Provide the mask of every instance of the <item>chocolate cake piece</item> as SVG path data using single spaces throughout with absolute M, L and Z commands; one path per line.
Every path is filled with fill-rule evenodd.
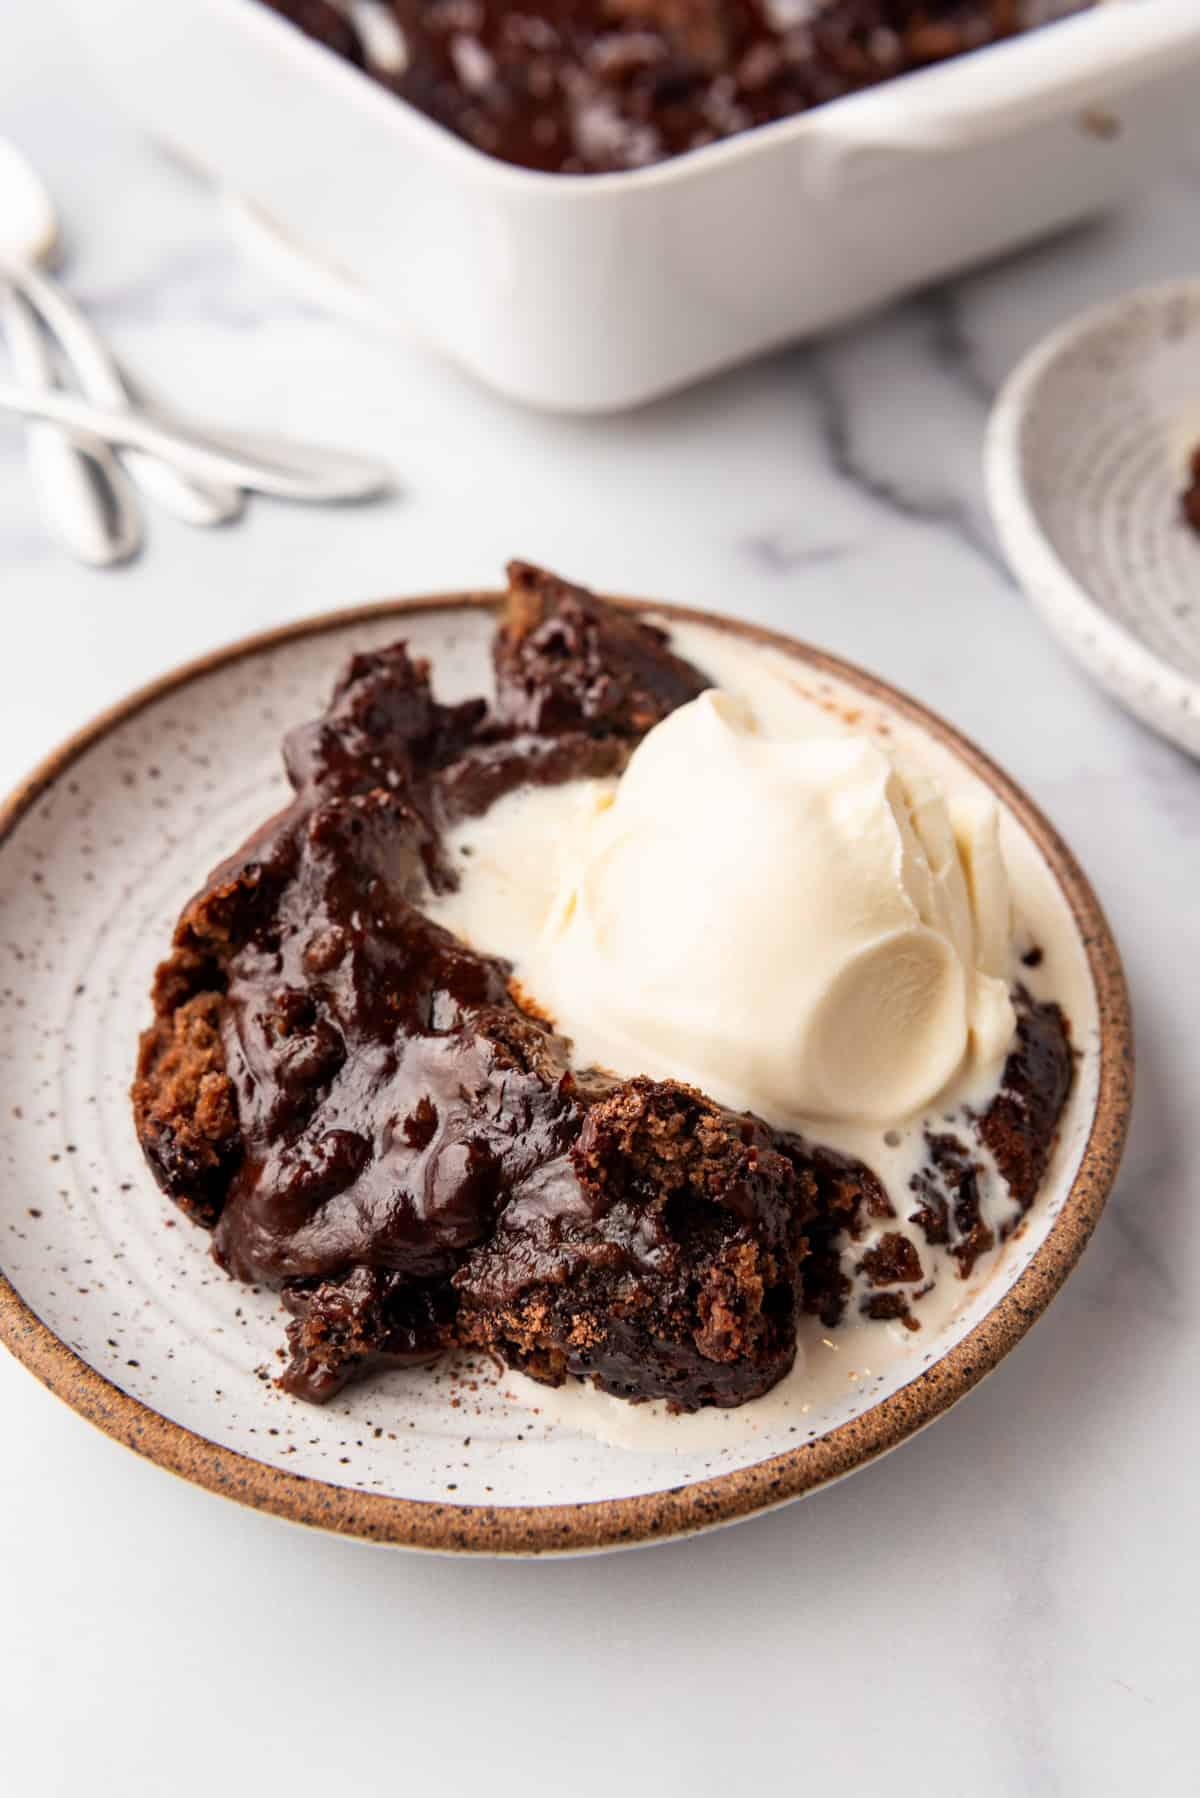
M 712 683 L 669 650 L 666 633 L 629 612 L 600 601 L 586 590 L 520 561 L 509 564 L 509 600 L 495 638 L 494 653 L 498 715 L 518 730 L 557 737 L 571 732 L 638 739 L 669 713 L 704 691 Z
M 957 1262 L 962 1277 L 968 1277 L 980 1256 L 996 1247 L 996 1232 L 984 1221 L 979 1186 L 982 1169 L 969 1144 L 952 1131 L 929 1132 L 926 1137 L 927 1166 L 915 1177 L 914 1191 L 919 1202 L 911 1217 L 921 1228 L 928 1244 L 946 1247 Z
M 142 1038 L 134 1097 L 138 1131 L 142 1146 L 161 1185 L 192 1219 L 211 1228 L 219 1215 L 229 1181 L 242 1152 L 233 1085 L 227 1074 L 221 1032 L 222 997 L 215 968 L 182 947 L 157 972 L 153 995 L 157 1023 Z
M 311 989 L 341 963 L 347 947 L 336 916 L 323 913 L 322 881 L 328 877 L 335 908 L 354 905 L 353 891 L 337 889 L 335 842 L 338 834 L 382 856 L 385 866 L 373 872 L 397 896 L 415 893 L 426 879 L 443 880 L 432 823 L 431 773 L 451 742 L 470 733 L 480 709 L 438 707 L 431 697 L 427 667 L 412 663 L 403 644 L 374 656 L 355 658 L 338 686 L 326 717 L 289 735 L 283 754 L 296 795 L 291 806 L 213 873 L 178 921 L 173 954 L 159 969 L 152 995 L 156 1020 L 142 1038 L 133 1093 L 135 1120 L 144 1151 L 161 1185 L 186 1210 L 208 1225 L 218 1222 L 245 1157 L 248 1114 L 262 1097 L 256 1067 L 234 1038 L 242 970 L 263 989 L 253 1009 L 259 1061 L 274 1090 L 270 1127 L 283 1129 L 345 1059 L 346 1045 Z M 292 918 L 311 901 L 299 966 Z M 503 975 L 496 973 L 493 985 L 503 995 Z
M 1028 1211 L 1040 1188 L 1055 1144 L 1058 1124 L 1074 1080 L 1075 1060 L 1068 1021 L 1057 1003 L 1035 1001 L 1026 989 L 1019 987 L 1014 996 L 1017 1014 L 1017 1037 L 1005 1063 L 1000 1089 L 986 1111 L 976 1121 L 977 1132 L 993 1158 L 1022 1214 Z
M 1001 1239 L 1008 1237 L 1031 1206 L 1043 1181 L 1075 1074 L 1068 1022 L 1057 1004 L 1036 1002 L 1025 988 L 1016 989 L 1017 1037 L 1007 1058 L 997 1094 L 981 1116 L 965 1115 L 950 1128 L 926 1134 L 926 1162 L 915 1178 L 908 1217 L 930 1247 L 947 1250 L 965 1280 L 981 1256 L 997 1246 L 997 1232 L 982 1218 L 978 1145 L 987 1148 L 1017 1208 Z M 856 1160 L 782 1133 L 777 1139 L 798 1164 L 811 1167 L 817 1186 L 816 1214 L 807 1227 L 809 1252 L 802 1269 L 803 1308 L 833 1328 L 844 1319 L 853 1289 L 848 1266 L 867 1289 L 857 1303 L 863 1316 L 900 1319 L 915 1328 L 907 1296 L 888 1288 L 921 1280 L 923 1269 L 918 1251 L 902 1232 L 884 1232 L 875 1247 L 856 1257 L 855 1247 L 871 1224 L 897 1217 L 897 1210 L 874 1172 Z
M 562 173 L 600 173 L 636 169 L 1000 40 L 1066 12 L 1083 9 L 1093 0 L 388 0 L 408 53 L 403 68 L 372 64 L 366 45 L 348 21 L 319 0 L 267 0 L 313 35 L 349 55 L 405 99 L 480 150 L 529 168 Z
M 807 1228 L 809 1252 L 801 1270 L 803 1309 L 831 1328 L 843 1319 L 852 1284 L 843 1266 L 842 1246 L 861 1235 L 869 1221 L 890 1219 L 897 1215 L 879 1178 L 861 1162 L 822 1145 L 812 1144 L 793 1133 L 777 1132 L 777 1142 L 799 1170 L 809 1170 L 814 1181 L 816 1198 L 815 1213 Z
M 549 1202 L 541 1185 L 509 1202 L 491 1239 L 470 1254 L 454 1281 L 462 1302 L 460 1337 L 499 1353 L 509 1364 L 553 1385 L 574 1373 L 623 1398 L 662 1397 L 678 1411 L 740 1403 L 769 1389 L 787 1372 L 794 1358 L 799 1266 L 805 1250 L 803 1231 L 816 1197 L 812 1176 L 777 1151 L 768 1128 L 747 1115 L 729 1113 L 688 1087 L 638 1078 L 620 1085 L 591 1108 L 569 1156 L 573 1187 L 569 1205 L 558 1187 Z
M 927 1134 L 927 1165 L 913 1183 L 918 1208 L 910 1215 L 931 1245 L 947 1247 L 965 1280 L 980 1259 L 1013 1231 L 1038 1194 L 1056 1138 L 1057 1125 L 1073 1080 L 1074 1062 L 1066 1020 L 1057 1004 L 1038 1004 L 1024 988 L 1016 989 L 1017 1035 L 1005 1064 L 999 1091 L 983 1115 L 968 1116 L 961 1128 Z M 1016 1205 L 1016 1216 L 998 1233 L 983 1217 L 979 1188 L 982 1171 L 975 1142 L 988 1150 Z
M 705 683 L 653 631 L 568 584 L 519 565 L 501 638 L 509 685 L 494 716 L 482 702 L 443 707 L 402 644 L 351 660 L 323 717 L 288 736 L 284 760 L 296 796 L 187 905 L 154 990 L 156 1020 L 143 1038 L 133 1096 L 138 1133 L 161 1186 L 212 1231 L 216 1258 L 236 1278 L 281 1286 L 290 1312 L 288 1390 L 320 1401 L 369 1364 L 429 1359 L 455 1340 L 500 1340 L 500 1294 L 510 1323 L 523 1296 L 521 1363 L 550 1378 L 557 1363 L 548 1339 L 531 1347 L 527 1256 L 533 1240 L 542 1245 L 541 1282 L 558 1282 L 563 1366 L 604 1295 L 615 1306 L 599 1373 L 633 1396 L 664 1395 L 681 1405 L 740 1401 L 777 1380 L 795 1353 L 795 1280 L 808 1187 L 758 1124 L 723 1113 L 686 1089 L 572 1071 L 568 1043 L 514 1002 L 505 963 L 477 954 L 421 913 L 421 894 L 453 880 L 440 849 L 439 820 L 447 809 L 473 807 L 490 788 L 497 753 L 509 756 L 504 778 L 563 778 L 628 752 L 634 734 Z M 575 1326 L 568 1326 L 567 1265 L 579 1280 Z
M 327 1402 L 351 1380 L 378 1366 L 419 1366 L 435 1359 L 455 1343 L 455 1294 L 445 1279 L 419 1280 L 388 1269 L 359 1264 L 342 1275 L 324 1279 L 291 1279 L 283 1281 L 282 1300 L 292 1319 L 286 1328 L 290 1359 L 278 1384 L 291 1395 L 316 1403 Z

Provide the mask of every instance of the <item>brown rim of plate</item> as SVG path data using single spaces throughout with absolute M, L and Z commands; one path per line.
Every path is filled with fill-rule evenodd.
M 949 747 L 1000 796 L 1040 848 L 1071 908 L 1095 984 L 1100 1026 L 1100 1066 L 1096 1107 L 1076 1177 L 1046 1239 L 1015 1283 L 965 1338 L 903 1388 L 825 1435 L 759 1463 L 692 1484 L 625 1498 L 546 1506 L 449 1505 L 367 1493 L 284 1471 L 208 1440 L 150 1409 L 103 1377 L 43 1324 L 0 1271 L 0 1340 L 42 1383 L 97 1427 L 143 1456 L 203 1487 L 293 1522 L 376 1542 L 444 1552 L 500 1554 L 577 1553 L 680 1536 L 771 1508 L 828 1484 L 884 1453 L 939 1416 L 980 1381 L 1024 1335 L 1057 1293 L 1087 1244 L 1116 1177 L 1128 1128 L 1133 1090 L 1133 1026 L 1120 956 L 1097 898 L 1071 852 L 1036 806 L 983 752 L 916 701 L 847 663 L 769 629 L 703 611 L 642 600 L 621 600 L 637 611 L 720 628 L 783 652 L 886 703 Z M 76 760 L 115 727 L 197 678 L 306 636 L 329 633 L 386 616 L 500 604 L 499 592 L 471 592 L 384 601 L 316 616 L 251 636 L 193 661 L 144 687 L 95 719 L 42 762 L 0 807 L 0 844 L 4 844 L 36 801 Z

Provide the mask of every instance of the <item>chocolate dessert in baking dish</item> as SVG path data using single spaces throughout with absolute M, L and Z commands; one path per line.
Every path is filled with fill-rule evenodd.
M 524 0 L 263 0 L 270 6 L 475 147 L 511 163 L 554 173 L 604 173 L 642 167 L 988 45 L 1094 4 L 1094 0 Z

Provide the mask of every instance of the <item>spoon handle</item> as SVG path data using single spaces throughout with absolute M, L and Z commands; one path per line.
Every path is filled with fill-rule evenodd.
M 121 447 L 141 449 L 203 480 L 231 481 L 241 487 L 280 498 L 302 502 L 334 503 L 365 500 L 393 487 L 393 473 L 380 461 L 343 451 L 275 439 L 248 441 L 244 449 L 236 438 L 194 427 L 180 430 L 135 412 L 98 408 L 68 393 L 0 383 L 0 410 L 47 421 Z
M 19 290 L 57 340 L 86 399 L 97 405 L 115 409 L 131 407 L 131 396 L 119 368 L 85 315 L 56 283 L 34 268 L 0 262 L 0 276 Z M 182 521 L 197 526 L 217 525 L 235 519 L 245 506 L 242 491 L 232 484 L 194 478 L 142 451 L 128 449 L 122 458 L 132 478 L 145 494 Z
M 127 480 L 107 444 L 92 438 L 78 439 L 52 424 L 33 424 L 28 433 L 29 466 L 42 515 L 55 538 L 78 559 L 93 566 L 105 566 L 131 558 L 141 546 L 141 528 L 135 502 Z M 17 378 L 32 398 L 41 391 L 53 398 L 57 374 L 37 318 L 22 295 L 10 287 L 0 290 L 0 314 Z

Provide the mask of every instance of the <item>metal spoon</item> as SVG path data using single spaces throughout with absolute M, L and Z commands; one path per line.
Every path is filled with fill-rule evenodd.
M 0 256 L 0 278 L 10 283 L 36 312 L 58 342 L 84 397 L 100 407 L 132 409 L 136 401 L 117 363 L 83 313 L 58 285 L 32 267 L 12 264 Z M 225 483 L 199 481 L 143 452 L 128 449 L 121 458 L 140 491 L 182 521 L 197 526 L 212 526 L 231 521 L 242 513 L 246 499 L 240 489 Z
M 133 494 L 111 449 L 102 440 L 68 436 L 52 425 L 31 424 L 26 442 L 30 473 L 44 519 L 60 543 L 83 562 L 103 567 L 132 557 L 141 546 L 142 532 Z M 58 382 L 53 358 L 36 316 L 18 292 L 0 289 L 0 318 L 18 380 L 31 389 L 53 390 Z
M 0 410 L 53 423 L 121 447 L 140 449 L 201 480 L 230 481 L 246 489 L 289 500 L 334 503 L 363 500 L 389 490 L 394 484 L 392 472 L 378 460 L 330 448 L 299 443 L 270 434 L 225 432 L 199 426 L 177 427 L 141 413 L 95 407 L 71 394 L 0 383 Z
M 28 433 L 29 466 L 40 509 L 50 531 L 70 552 L 91 565 L 103 566 L 127 559 L 141 546 L 141 528 L 132 491 L 108 445 L 97 440 L 78 441 L 56 429 L 34 426 Z M 26 164 L 0 139 L 0 239 L 7 250 L 28 257 L 49 255 L 56 241 L 57 221 L 47 194 L 25 178 Z M 31 393 L 56 390 L 58 382 L 54 361 L 36 318 L 22 295 L 13 289 L 0 292 L 0 314 L 18 381 Z
M 51 260 L 58 242 L 58 221 L 51 196 L 28 163 L 12 145 L 0 139 L 0 220 L 0 276 L 23 295 L 58 341 L 83 395 L 95 404 L 115 408 L 132 405 L 132 398 L 115 362 L 88 321 L 63 291 L 33 265 Z M 123 460 L 141 491 L 179 518 L 193 525 L 214 525 L 236 518 L 244 507 L 243 494 L 228 484 L 197 481 L 140 453 L 131 450 Z

